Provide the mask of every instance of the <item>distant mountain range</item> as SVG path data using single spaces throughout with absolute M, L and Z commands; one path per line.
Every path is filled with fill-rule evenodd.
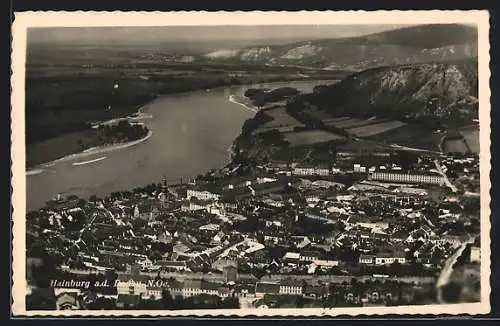
M 235 62 L 251 62 L 269 65 L 290 65 L 334 70 L 339 69 L 345 69 L 357 71 L 379 66 L 446 61 L 477 57 L 477 30 L 474 26 L 454 24 L 433 24 L 408 27 L 367 35 L 354 37 L 310 40 L 278 45 L 251 46 L 242 48 L 225 48 L 207 53 L 197 58 L 199 60 Z

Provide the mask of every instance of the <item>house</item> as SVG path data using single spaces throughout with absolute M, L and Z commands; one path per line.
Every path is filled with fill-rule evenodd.
M 376 254 L 375 259 L 375 265 L 382 265 L 391 264 L 397 262 L 403 265 L 406 261 L 405 255 L 400 253 L 383 252 L 381 253 Z
M 181 210 L 184 211 L 194 212 L 199 211 L 205 211 L 211 202 L 210 200 L 200 200 L 195 197 L 191 197 L 191 199 L 187 201 L 183 201 L 181 206 Z
M 214 295 L 216 296 L 219 295 L 219 289 L 221 288 L 221 284 L 213 283 L 202 280 L 187 279 L 183 282 L 182 291 L 182 296 L 185 297 L 195 296 L 203 294 Z
M 290 252 L 286 252 L 282 259 L 285 261 L 298 262 L 300 259 L 300 253 Z
M 230 296 L 231 296 L 231 290 L 226 286 L 222 286 L 218 288 L 218 293 L 217 295 L 221 298 L 226 298 Z
M 298 164 L 293 168 L 292 172 L 294 175 L 303 176 L 311 176 L 315 174 L 315 166 L 311 164 Z
M 323 164 L 319 164 L 321 165 L 316 166 L 314 172 L 316 175 L 321 176 L 328 176 L 331 174 L 331 170 L 328 165 Z
M 292 279 L 285 279 L 280 282 L 279 287 L 279 294 L 284 295 L 302 295 L 303 289 L 303 285 L 301 281 Z
M 480 263 L 481 261 L 481 251 L 480 247 L 472 246 L 470 249 L 470 261 L 471 263 L 478 262 Z
M 172 269 L 178 271 L 190 271 L 189 267 L 187 266 L 186 261 L 173 261 L 163 260 L 159 262 L 162 269 L 166 269 L 168 270 Z
M 359 258 L 359 263 L 362 264 L 374 264 L 375 262 L 375 256 L 373 255 L 369 255 L 361 254 Z
M 406 183 L 427 184 L 431 184 L 440 185 L 444 184 L 444 177 L 438 173 L 430 173 L 410 172 L 406 172 L 395 170 L 390 170 L 382 171 L 378 171 L 370 172 L 367 180 L 372 180 L 390 182 Z
M 302 249 L 306 247 L 312 243 L 308 237 L 302 237 L 301 241 L 296 244 L 296 245 L 298 249 Z
M 212 187 L 212 189 L 208 189 L 208 187 L 205 189 L 188 189 L 187 191 L 186 198 L 189 199 L 193 198 L 193 197 L 199 200 L 205 201 L 208 200 L 219 200 L 221 196 L 220 191 L 219 191 Z
M 318 260 L 321 254 L 320 252 L 311 250 L 303 250 L 305 251 L 301 251 L 299 258 L 300 261 L 313 261 Z
M 281 239 L 281 237 L 270 235 L 264 235 L 264 241 L 267 242 L 271 242 L 275 244 L 279 243 L 279 242 Z
M 280 285 L 279 283 L 271 282 L 257 282 L 255 286 L 255 295 L 257 298 L 261 298 L 265 296 L 263 295 L 270 294 L 279 294 L 280 292 Z
M 214 237 L 210 243 L 212 245 L 217 245 L 221 244 L 226 237 L 226 235 L 223 231 L 219 231 Z
M 171 233 L 166 230 L 165 230 L 161 232 L 157 235 L 157 241 L 162 242 L 160 243 L 168 244 L 172 242 L 173 238 L 171 234 Z

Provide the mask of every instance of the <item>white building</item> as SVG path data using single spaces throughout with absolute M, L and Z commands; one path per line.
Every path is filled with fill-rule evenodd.
M 365 255 L 361 254 L 359 258 L 359 263 L 362 264 L 373 264 L 375 261 L 375 256 L 373 255 Z
M 300 281 L 296 280 L 289 279 L 285 279 L 280 282 L 279 290 L 279 294 L 286 295 L 302 295 L 303 287 L 302 283 Z
M 295 175 L 304 176 L 311 176 L 315 174 L 315 167 L 311 165 L 304 165 L 300 166 L 296 166 L 293 170 L 293 174 Z
M 481 252 L 480 247 L 471 246 L 470 257 L 470 261 L 473 262 L 481 262 Z
M 201 190 L 189 189 L 188 188 L 186 197 L 189 199 L 193 197 L 203 201 L 204 200 L 218 200 L 220 199 L 220 195 L 216 193 L 211 192 L 207 190 Z
M 377 171 L 369 173 L 368 180 L 373 180 L 389 182 L 410 183 L 427 184 L 431 184 L 444 185 L 444 177 L 438 174 L 427 174 L 409 173 L 405 173 L 398 171 Z
M 381 255 L 376 255 L 375 260 L 375 265 L 384 265 L 391 264 L 397 262 L 401 264 L 403 264 L 406 262 L 406 258 L 402 255 L 386 254 L 379 254 Z

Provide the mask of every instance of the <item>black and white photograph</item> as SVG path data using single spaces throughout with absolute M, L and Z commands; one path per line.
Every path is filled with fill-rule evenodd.
M 14 270 L 13 305 L 14 315 L 60 316 L 99 315 L 203 316 L 212 315 L 294 316 L 379 314 L 476 314 L 489 312 L 490 276 L 490 134 L 488 14 L 482 11 L 376 12 L 239 12 L 130 13 L 42 12 L 17 13 L 13 30 L 12 157 Z

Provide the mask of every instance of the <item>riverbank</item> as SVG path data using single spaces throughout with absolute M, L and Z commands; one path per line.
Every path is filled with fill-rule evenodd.
M 153 131 L 149 130 L 146 136 L 140 139 L 124 143 L 115 144 L 109 145 L 98 146 L 90 148 L 78 153 L 71 154 L 49 162 L 41 164 L 38 166 L 33 168 L 26 171 L 26 175 L 29 176 L 36 175 L 41 173 L 45 170 L 43 168 L 52 166 L 58 163 L 76 159 L 84 158 L 93 155 L 101 154 L 113 151 L 130 147 L 146 141 L 153 135 Z
M 241 96 L 236 96 L 238 95 L 231 94 L 228 99 L 230 102 L 244 107 L 246 109 L 251 111 L 255 113 L 258 112 L 258 108 L 248 103 L 243 102 L 248 98 L 246 98 L 240 99 Z

